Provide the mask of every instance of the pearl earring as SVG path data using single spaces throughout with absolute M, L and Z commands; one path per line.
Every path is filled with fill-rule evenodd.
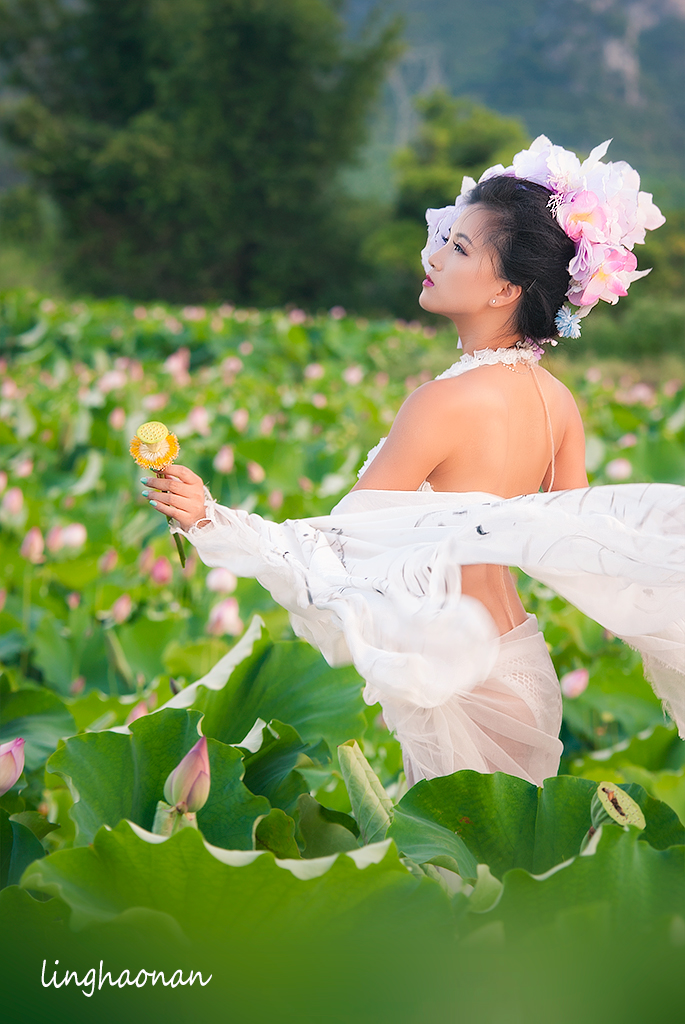
M 491 304 L 496 304 L 496 299 L 493 298 L 491 301 Z

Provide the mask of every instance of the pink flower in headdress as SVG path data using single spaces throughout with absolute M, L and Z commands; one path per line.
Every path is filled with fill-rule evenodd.
M 620 296 L 627 295 L 627 286 L 633 278 L 632 274 L 636 271 L 637 260 L 634 254 L 628 250 L 593 245 L 593 254 L 597 257 L 591 277 L 579 293 L 568 294 L 569 299 L 574 305 L 583 306 L 594 305 L 600 298 L 614 305 Z
M 581 191 L 570 197 L 558 207 L 557 218 L 561 226 L 567 235 L 575 241 L 586 239 L 590 242 L 606 242 L 607 215 L 596 194 L 589 191 Z

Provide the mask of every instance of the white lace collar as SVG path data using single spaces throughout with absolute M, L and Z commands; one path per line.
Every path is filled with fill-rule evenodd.
M 501 363 L 509 365 L 520 363 L 530 366 L 537 364 L 541 354 L 534 348 L 521 349 L 514 347 L 495 349 L 487 348 L 479 350 L 475 350 L 473 354 L 464 353 L 459 360 L 436 378 L 438 380 L 457 376 L 469 370 L 480 366 Z

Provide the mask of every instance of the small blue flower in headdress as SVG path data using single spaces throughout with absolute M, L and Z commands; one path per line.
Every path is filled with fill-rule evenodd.
M 560 337 L 575 339 L 580 338 L 581 334 L 581 330 L 580 323 L 581 317 L 579 313 L 573 313 L 571 309 L 566 306 L 562 306 L 559 310 L 555 318 L 555 324 Z

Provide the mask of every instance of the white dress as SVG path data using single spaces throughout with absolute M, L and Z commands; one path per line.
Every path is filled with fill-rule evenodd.
M 508 499 L 480 492 L 434 492 L 426 481 L 417 492 L 360 490 L 348 493 L 327 516 L 273 523 L 247 512 L 218 505 L 207 492 L 207 525 L 183 531 L 172 521 L 172 531 L 184 533 L 207 566 L 223 566 L 240 576 L 255 577 L 289 613 L 294 632 L 317 646 L 331 666 L 353 663 L 365 681 L 364 700 L 382 705 L 385 719 L 401 741 L 408 783 L 469 768 L 484 772 L 503 771 L 538 784 L 557 771 L 560 754 L 561 699 L 556 675 L 534 616 L 499 638 L 490 615 L 480 602 L 461 593 L 461 565 L 478 564 L 516 566 L 553 590 L 642 653 L 646 674 L 685 738 L 685 488 L 667 484 L 627 484 L 530 494 Z M 485 350 L 464 356 L 441 377 L 458 375 L 483 364 L 531 362 L 536 358 L 528 350 Z

